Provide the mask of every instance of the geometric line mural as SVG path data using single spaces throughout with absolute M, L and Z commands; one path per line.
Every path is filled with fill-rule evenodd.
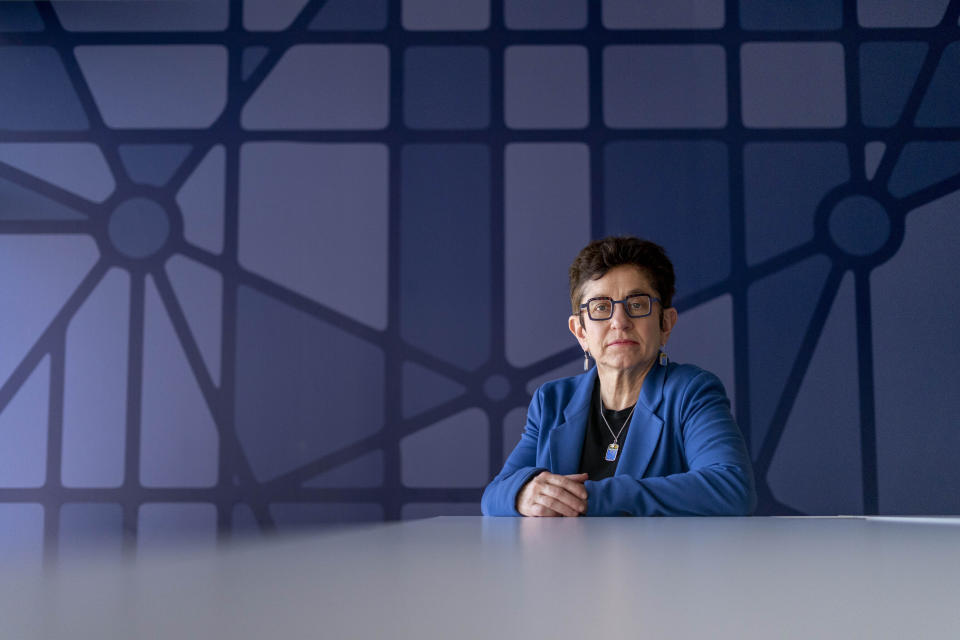
M 696 15 L 665 1 L 642 12 L 619 0 L 559 2 L 548 12 L 535 0 L 472 0 L 455 16 L 437 2 L 309 0 L 276 12 L 265 2 L 158 3 L 141 12 L 117 3 L 18 3 L 0 8 L 0 281 L 8 302 L 0 312 L 0 460 L 0 503 L 41 505 L 46 538 L 63 540 L 67 525 L 153 546 L 190 533 L 200 537 L 313 524 L 472 512 L 523 425 L 523 411 L 537 382 L 577 372 L 580 355 L 566 335 L 566 266 L 590 237 L 630 232 L 663 243 L 677 267 L 679 324 L 670 347 L 720 373 L 753 456 L 762 514 L 944 512 L 960 510 L 959 440 L 951 412 L 928 406 L 956 396 L 944 386 L 956 371 L 958 286 L 953 274 L 960 181 L 960 1 L 921 3 L 923 11 L 881 12 L 876 2 L 824 2 L 798 7 L 759 1 L 706 2 Z M 889 400 L 919 388 L 919 377 L 936 379 L 907 413 Z M 10 509 L 11 526 L 36 527 L 36 509 Z M 929 316 L 917 328 L 909 310 Z M 910 415 L 926 430 L 911 435 Z

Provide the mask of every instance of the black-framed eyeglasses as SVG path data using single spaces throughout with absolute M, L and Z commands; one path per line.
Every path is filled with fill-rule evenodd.
M 646 294 L 632 294 L 621 300 L 615 300 L 610 297 L 597 297 L 589 299 L 579 306 L 581 310 L 586 309 L 591 320 L 596 321 L 609 320 L 613 315 L 615 304 L 622 304 L 627 315 L 634 318 L 642 318 L 651 314 L 654 301 L 660 304 L 660 299 Z

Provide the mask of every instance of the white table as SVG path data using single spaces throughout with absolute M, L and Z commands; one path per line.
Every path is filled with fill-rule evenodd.
M 960 636 L 960 521 L 844 518 L 691 518 L 527 519 L 450 517 L 352 528 L 224 546 L 214 550 L 185 550 L 121 561 L 72 562 L 44 572 L 6 567 L 0 579 L 0 638 L 171 638 L 284 639 L 289 638 L 581 638 L 939 638 Z

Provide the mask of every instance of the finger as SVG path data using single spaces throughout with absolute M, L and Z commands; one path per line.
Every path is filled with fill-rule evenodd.
M 547 506 L 534 502 L 532 502 L 529 508 L 529 515 L 536 517 L 557 517 L 562 515 Z
M 586 500 L 588 496 L 586 489 L 581 481 L 572 480 L 565 476 L 550 474 L 552 475 L 546 478 L 546 482 L 550 485 L 559 487 L 582 500 Z
M 550 496 L 541 494 L 537 498 L 537 503 L 542 506 L 554 512 L 559 515 L 566 516 L 575 516 L 579 515 L 579 511 L 565 503 Z
M 522 488 L 518 496 L 516 508 L 521 515 L 528 516 L 538 515 L 533 512 L 535 505 L 534 497 L 540 490 L 540 486 L 543 482 L 541 478 L 542 474 L 549 473 L 544 471 L 539 473 L 525 484 Z
M 564 504 L 578 513 L 583 513 L 586 509 L 586 500 L 568 491 L 562 487 L 554 485 L 547 485 L 542 488 L 541 494 L 548 496 Z
M 517 507 L 517 511 L 523 516 L 546 517 L 559 515 L 558 513 L 537 502 L 537 497 L 540 493 L 540 487 L 531 482 L 527 487 L 524 488 L 524 492 L 519 501 Z
M 542 487 L 540 492 L 564 503 L 579 512 L 585 512 L 587 504 L 586 495 L 581 496 L 568 490 L 567 485 L 547 484 Z M 579 487 L 583 486 L 575 483 L 571 488 L 575 490 Z
M 552 475 L 544 479 L 544 483 L 541 487 L 550 487 L 547 491 L 548 495 L 562 499 L 569 504 L 584 511 L 588 495 L 585 488 L 581 482 L 574 481 L 563 476 L 550 474 Z M 567 499 L 561 496 L 566 493 Z
M 577 474 L 570 474 L 561 476 L 571 481 L 581 485 L 590 478 L 587 473 L 579 473 Z

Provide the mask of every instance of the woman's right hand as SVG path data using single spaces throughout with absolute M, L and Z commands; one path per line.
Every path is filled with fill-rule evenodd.
M 589 478 L 586 473 L 567 475 L 560 475 L 543 471 L 526 483 L 518 494 L 516 508 L 522 516 L 579 516 L 586 512 L 588 494 L 583 483 Z

